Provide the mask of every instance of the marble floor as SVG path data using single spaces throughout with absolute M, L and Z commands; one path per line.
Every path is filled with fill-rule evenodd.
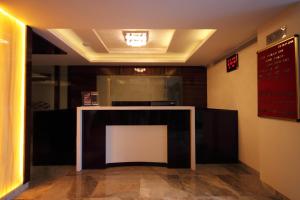
M 85 170 L 76 174 L 75 167 L 71 166 L 41 167 L 33 167 L 32 179 L 29 189 L 20 194 L 16 199 L 21 200 L 37 199 L 40 200 L 62 200 L 66 199 L 73 200 L 233 200 L 237 199 L 246 200 L 277 200 L 286 199 L 260 181 L 257 174 L 245 166 L 238 164 L 230 165 L 198 165 L 196 171 L 192 171 L 187 169 L 172 169 L 157 167 L 115 167 L 102 170 Z

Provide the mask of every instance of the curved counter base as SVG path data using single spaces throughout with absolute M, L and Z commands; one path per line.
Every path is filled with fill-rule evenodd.
M 163 167 L 167 167 L 167 163 L 163 163 L 147 162 L 123 162 L 119 163 L 108 163 L 107 162 L 106 167 L 120 167 L 135 166 L 148 166 Z
M 106 126 L 125 125 L 134 125 L 138 126 L 145 125 L 162 125 L 167 126 L 167 161 L 166 166 L 170 168 L 188 168 L 195 169 L 195 112 L 194 107 L 180 106 L 168 106 L 146 107 L 104 107 L 97 106 L 93 107 L 77 107 L 77 156 L 76 167 L 77 171 L 84 169 L 96 169 L 108 167 L 113 165 L 116 163 L 106 163 Z M 137 161 L 130 164 L 132 164 L 147 163 Z M 135 142 L 140 142 L 134 138 L 131 139 Z M 156 146 L 153 146 L 153 150 L 155 150 Z

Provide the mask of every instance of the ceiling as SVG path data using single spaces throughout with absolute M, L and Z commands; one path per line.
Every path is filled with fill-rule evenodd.
M 81 0 L 53 0 L 49 1 L 27 0 L 0 0 L 0 6 L 33 28 L 41 35 L 68 53 L 67 55 L 34 55 L 33 63 L 39 65 L 55 64 L 59 65 L 82 64 L 99 64 L 104 65 L 113 61 L 110 57 L 116 53 L 118 57 L 131 55 L 131 59 L 115 60 L 118 65 L 150 65 L 157 65 L 161 63 L 168 65 L 194 66 L 207 65 L 228 53 L 236 47 L 249 40 L 254 38 L 258 27 L 279 13 L 288 6 L 293 6 L 292 3 L 299 2 L 299 0 L 186 0 L 92 0 L 85 1 Z M 140 29 L 149 31 L 156 36 L 144 49 L 129 49 L 118 39 L 120 31 L 128 29 Z M 47 29 L 62 29 L 74 33 L 79 39 L 77 43 L 86 43 L 85 47 L 93 51 L 98 59 L 87 56 L 66 41 L 67 37 L 62 38 L 52 33 Z M 191 38 L 192 32 L 206 29 L 215 29 L 216 31 L 201 41 L 194 41 L 194 48 L 189 47 L 188 42 Z M 174 51 L 180 53 L 171 59 L 143 60 L 142 57 L 149 56 L 165 55 Z M 97 37 L 101 38 L 102 42 Z
M 215 31 L 214 29 L 182 29 L 178 30 L 170 29 L 149 29 L 145 30 L 135 29 L 94 29 L 90 30 L 86 29 L 82 30 L 64 29 L 48 29 L 50 32 L 91 63 L 105 62 L 116 63 L 184 63 L 209 39 Z M 148 34 L 147 44 L 140 47 L 134 47 L 128 46 L 123 35 L 123 31 L 137 32 L 137 31 L 141 32 L 146 31 Z

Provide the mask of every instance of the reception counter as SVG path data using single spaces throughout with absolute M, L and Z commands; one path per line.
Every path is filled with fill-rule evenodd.
M 147 165 L 164 166 L 170 168 L 190 168 L 194 171 L 196 167 L 195 154 L 195 108 L 188 106 L 155 106 L 113 107 L 88 106 L 77 108 L 77 133 L 76 162 L 76 170 L 79 171 L 83 169 L 98 169 L 112 166 L 133 165 Z

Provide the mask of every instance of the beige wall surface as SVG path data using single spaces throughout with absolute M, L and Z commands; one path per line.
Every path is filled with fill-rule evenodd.
M 215 65 L 208 68 L 208 77 L 207 81 L 208 85 L 208 107 L 213 108 L 220 108 L 238 110 L 239 128 L 239 159 L 253 168 L 259 171 L 259 143 L 257 125 L 258 121 L 256 107 L 257 109 L 257 95 L 256 72 L 257 72 L 256 65 L 256 53 L 257 45 L 255 44 L 239 53 L 239 69 L 228 73 L 226 71 L 226 62 L 224 60 Z
M 259 118 L 258 122 L 260 143 L 260 171 L 262 180 L 290 198 L 294 200 L 300 200 L 300 123 L 287 121 L 263 118 Z M 292 36 L 296 34 L 300 34 L 300 4 L 292 6 L 283 13 L 269 21 L 269 23 L 261 27 L 258 31 L 258 48 L 261 49 L 265 47 L 265 37 L 282 26 L 286 25 L 288 29 L 288 36 Z
M 106 163 L 135 162 L 147 162 L 168 163 L 167 148 L 167 125 L 113 125 L 109 126 L 106 126 Z
M 258 31 L 258 42 L 239 52 L 239 69 L 230 73 L 226 72 L 225 60 L 222 61 L 215 65 L 208 68 L 208 107 L 214 108 L 235 109 L 239 111 L 239 159 L 243 162 L 259 171 L 262 180 L 292 200 L 300 200 L 300 123 L 289 121 L 264 118 L 257 117 L 257 68 L 256 51 L 266 48 L 265 37 L 282 26 L 286 25 L 288 29 L 288 37 L 296 34 L 300 34 L 300 4 L 295 4 L 289 8 L 280 15 L 270 20 L 269 23 L 263 25 Z

